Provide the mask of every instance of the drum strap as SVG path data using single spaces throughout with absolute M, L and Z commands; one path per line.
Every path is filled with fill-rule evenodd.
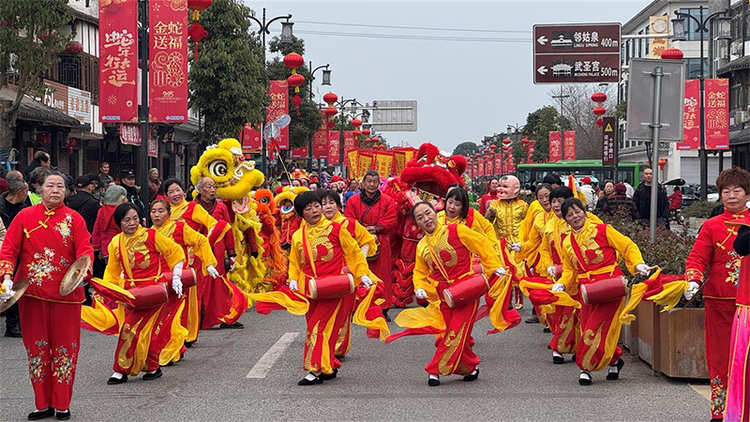
M 569 234 L 571 241 L 571 245 L 574 253 L 576 257 L 583 272 L 588 273 L 589 269 L 584 260 L 583 254 L 581 249 L 577 242 L 576 238 L 573 232 Z
M 450 279 L 448 275 L 447 271 L 440 261 L 439 257 L 435 252 L 432 247 L 428 244 L 427 243 L 427 247 L 430 253 L 435 264 L 446 282 L 450 284 Z
M 317 278 L 317 274 L 311 250 L 309 250 L 307 239 L 307 235 L 306 226 L 302 226 L 302 244 L 304 252 L 306 257 L 309 261 L 312 269 L 314 278 Z

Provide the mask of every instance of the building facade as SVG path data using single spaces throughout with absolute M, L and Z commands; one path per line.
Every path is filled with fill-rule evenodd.
M 747 1 L 737 0 L 727 0 L 722 2 L 722 7 L 729 7 L 732 24 L 732 38 L 727 48 L 729 62 L 718 68 L 717 73 L 720 77 L 729 78 L 730 92 L 729 102 L 730 106 L 730 146 L 732 153 L 732 164 L 746 169 L 750 169 L 750 21 L 750 14 Z

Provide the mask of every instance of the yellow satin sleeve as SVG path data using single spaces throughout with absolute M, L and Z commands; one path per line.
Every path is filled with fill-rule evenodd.
M 194 230 L 189 225 L 184 224 L 183 238 L 186 245 L 192 248 L 194 253 L 202 261 L 202 270 L 204 275 L 207 275 L 207 268 L 210 264 L 215 267 L 219 264 L 211 248 L 207 237 Z
M 620 255 L 624 257 L 626 265 L 631 274 L 635 274 L 635 266 L 644 262 L 642 255 L 638 247 L 630 238 L 625 236 L 612 227 L 607 224 L 606 231 L 607 241 L 611 246 L 617 250 Z
M 596 215 L 589 212 L 587 212 L 587 217 L 592 223 L 597 224 L 603 224 L 603 221 Z
M 157 232 L 155 234 L 155 248 L 165 259 L 170 270 L 179 262 L 184 262 L 186 258 L 183 249 L 175 241 Z
M 562 275 L 558 281 L 564 285 L 567 292 L 574 293 L 578 289 L 577 282 L 578 270 L 576 265 L 573 263 L 572 258 L 569 253 L 563 253 L 561 257 L 563 261 L 563 268 Z M 572 235 L 564 239 L 564 250 L 573 252 L 570 239 Z
M 375 236 L 374 236 L 361 224 L 358 221 L 354 220 L 355 224 L 355 240 L 360 248 L 365 245 L 369 245 L 367 256 L 369 257 L 374 256 L 377 251 L 378 247 Z M 342 230 L 348 229 L 346 225 L 348 225 L 350 220 L 345 220 L 348 222 L 342 226 Z
M 424 237 L 418 244 L 417 247 L 415 266 L 413 272 L 413 284 L 415 290 L 422 289 L 436 297 L 436 290 L 432 280 L 429 277 L 431 273 L 431 270 L 424 258 L 429 255 L 428 246 Z
M 210 215 L 201 205 L 197 204 L 193 207 L 192 219 L 206 227 L 210 236 L 211 230 L 217 225 L 217 220 Z
M 502 266 L 502 263 L 493 249 L 487 247 L 487 237 L 463 225 L 456 225 L 457 231 L 460 242 L 471 252 L 479 256 L 481 261 L 482 266 L 486 274 L 491 274 L 500 267 Z
M 104 272 L 103 279 L 106 282 L 122 287 L 124 286 L 124 279 L 120 278 L 123 271 L 121 264 L 120 264 L 118 247 L 122 234 L 117 234 L 112 239 L 108 247 L 109 258 Z
M 534 253 L 539 253 L 539 250 L 544 240 L 543 232 L 545 224 L 545 215 L 542 208 L 542 212 L 538 212 L 534 218 L 533 223 L 526 237 L 521 237 L 522 242 L 520 251 L 516 255 L 516 260 L 519 261 L 535 256 Z M 526 216 L 531 215 L 531 212 Z
M 530 205 L 527 212 L 526 216 L 521 223 L 519 230 L 519 239 L 522 243 L 528 240 L 535 222 L 536 217 L 539 213 L 544 211 L 542 207 L 536 199 Z
M 496 253 L 500 252 L 499 251 L 499 241 L 493 226 L 488 220 L 477 211 L 474 211 L 474 222 L 471 228 L 476 231 L 482 234 L 489 239 L 492 243 Z
M 343 226 L 339 232 L 339 242 L 342 250 L 343 250 L 346 263 L 352 273 L 355 277 L 355 281 L 358 282 L 363 275 L 369 275 L 369 267 L 361 251 L 357 242 Z

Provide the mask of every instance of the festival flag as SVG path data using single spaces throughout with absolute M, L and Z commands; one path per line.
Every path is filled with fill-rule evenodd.
M 178 123 L 187 121 L 188 105 L 188 13 L 187 0 L 149 0 L 149 69 L 148 74 L 149 84 L 149 121 L 163 123 Z
M 242 145 L 243 153 L 257 153 L 261 151 L 261 142 L 259 126 L 248 123 L 243 126 L 240 139 Z
M 353 131 L 345 131 L 344 134 L 344 152 L 345 156 L 350 150 L 357 149 L 358 145 L 358 142 L 355 136 Z
M 361 176 L 359 171 L 358 160 L 359 151 L 357 149 L 348 151 L 347 155 L 348 163 L 348 167 L 350 175 L 350 178 L 356 180 L 360 180 Z
M 273 80 L 269 82 L 269 88 L 267 94 L 270 100 L 270 104 L 267 108 L 266 124 L 272 124 L 284 116 L 288 116 L 289 112 L 288 89 L 288 84 L 286 80 Z M 288 125 L 280 129 L 279 134 L 275 141 L 279 149 L 289 149 L 289 128 Z
M 303 146 L 301 147 L 293 148 L 291 151 L 291 158 L 294 159 L 298 159 L 307 158 L 307 150 L 308 150 L 307 146 Z
M 376 161 L 375 171 L 377 171 L 381 178 L 388 178 L 391 174 L 392 169 L 393 165 L 393 159 L 394 155 L 393 151 L 378 151 L 374 153 Z
M 562 160 L 561 139 L 561 135 L 559 131 L 549 131 L 549 162 L 558 162 Z
M 506 164 L 505 169 L 505 173 L 509 174 L 513 174 L 516 170 L 516 166 L 515 159 L 513 155 L 513 147 L 510 147 L 507 152 Z
M 528 163 L 532 163 L 533 161 L 532 156 L 534 152 L 536 143 L 536 140 L 529 140 L 529 142 L 527 145 L 527 150 L 526 148 L 527 153 L 526 162 Z
M 700 93 L 699 80 L 685 80 L 685 87 L 684 109 L 683 128 L 683 138 L 682 142 L 677 143 L 676 148 L 679 150 L 697 150 L 700 146 L 700 124 L 699 97 Z
M 137 67 L 138 45 L 138 0 L 123 0 L 118 4 L 99 2 L 99 18 L 100 26 L 99 49 L 100 54 L 99 65 L 99 121 L 104 122 L 138 122 L 138 71 Z
M 725 150 L 729 149 L 729 103 L 728 79 L 706 79 L 704 82 L 705 94 L 705 145 L 707 150 Z
M 478 173 L 479 177 L 486 176 L 485 171 L 484 160 L 481 156 L 477 159 Z
M 340 131 L 329 131 L 328 142 L 328 163 L 329 165 L 341 163 L 340 156 L 340 147 L 339 149 L 340 141 Z
M 494 171 L 493 166 L 493 159 L 492 155 L 488 155 L 484 157 L 485 163 L 485 176 L 494 176 L 493 171 Z
M 576 160 L 575 135 L 575 131 L 565 131 L 563 136 L 564 154 L 564 160 Z
M 501 174 L 504 173 L 503 162 L 503 153 L 501 152 L 495 154 L 494 164 L 495 166 L 495 173 L 499 175 L 503 175 Z
M 320 129 L 316 131 L 313 137 L 313 158 L 319 159 L 324 158 L 328 158 L 328 130 L 327 123 L 328 119 L 322 109 L 321 111 L 322 123 Z
M 361 180 L 361 176 L 364 176 L 365 172 L 370 169 L 373 163 L 373 156 L 371 152 L 360 150 L 358 156 L 358 172 L 362 174 L 357 178 Z

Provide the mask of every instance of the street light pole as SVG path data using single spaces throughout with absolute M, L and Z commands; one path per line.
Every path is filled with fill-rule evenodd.
M 336 105 L 340 108 L 340 118 L 341 126 L 339 143 L 339 162 L 342 167 L 342 177 L 346 178 L 346 175 L 343 169 L 345 168 L 344 163 L 344 133 L 346 128 L 345 125 L 345 113 L 347 105 L 354 104 L 355 107 L 353 111 L 354 111 L 356 115 L 356 105 L 363 106 L 354 98 L 346 100 L 342 98 Z
M 313 87 L 314 75 L 317 70 L 323 69 L 323 80 L 322 85 L 330 85 L 330 75 L 329 64 L 313 68 L 313 64 L 311 60 L 309 63 L 309 68 L 311 71 L 311 79 L 309 82 L 309 97 L 311 101 L 313 98 Z M 313 137 L 311 137 L 308 142 L 307 167 L 309 172 L 312 172 L 313 154 Z
M 148 15 L 149 13 L 149 4 L 147 0 L 141 0 L 141 26 L 140 30 L 141 36 L 140 54 L 141 58 L 141 106 L 140 110 L 141 132 L 141 155 L 140 160 L 141 164 L 140 168 L 139 177 L 141 185 L 141 199 L 147 194 L 148 183 L 149 161 L 148 147 L 150 141 L 149 136 L 149 111 L 148 106 L 149 102 L 148 97 L 149 92 L 148 73 L 149 49 Z
M 286 22 L 282 22 L 282 33 L 281 42 L 287 44 L 293 42 L 292 31 L 293 23 L 288 21 L 292 18 L 291 14 L 275 17 L 270 20 L 266 21 L 266 8 L 263 8 L 262 13 L 262 20 L 260 20 L 254 16 L 249 16 L 252 21 L 256 22 L 260 26 L 259 31 L 261 35 L 263 52 L 263 70 L 267 68 L 266 52 L 267 54 L 266 43 L 266 35 L 270 33 L 269 26 L 276 21 L 282 19 L 286 19 Z M 261 144 L 261 157 L 262 161 L 261 170 L 266 176 L 268 169 L 268 161 L 266 157 L 267 153 L 267 146 L 264 134 L 266 116 L 264 112 L 264 118 L 260 128 Z

